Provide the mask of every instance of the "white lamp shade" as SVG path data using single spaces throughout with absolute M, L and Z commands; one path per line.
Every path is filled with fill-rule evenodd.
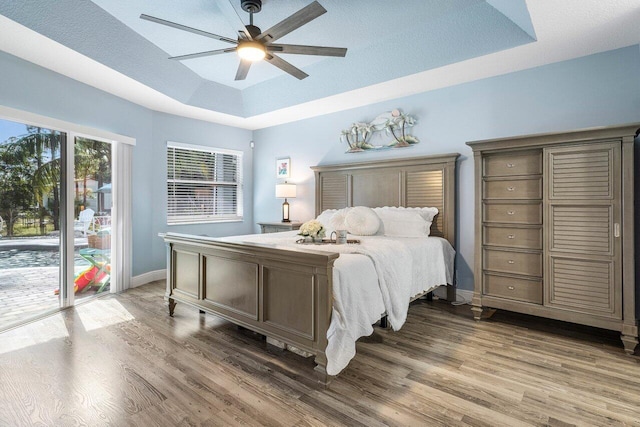
M 296 196 L 296 186 L 297 185 L 293 184 L 283 183 L 285 184 L 277 184 L 276 187 L 276 198 L 295 198 Z

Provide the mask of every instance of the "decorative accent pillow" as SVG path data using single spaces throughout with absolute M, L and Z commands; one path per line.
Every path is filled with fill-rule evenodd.
M 353 235 L 366 236 L 375 235 L 380 226 L 380 219 L 373 209 L 362 206 L 358 206 L 349 210 L 346 215 L 345 220 L 348 232 Z
M 332 219 L 337 211 L 336 209 L 326 209 L 315 219 L 319 222 L 324 226 L 327 235 L 330 235 L 334 230 L 332 227 Z
M 384 236 L 393 237 L 428 237 L 430 232 L 431 221 L 425 221 L 424 217 L 417 211 L 413 209 L 381 209 L 376 212 L 382 223 L 381 232 Z
M 329 228 L 331 228 L 331 231 L 340 230 L 349 230 L 346 223 L 346 219 L 347 213 L 353 208 L 342 208 L 344 209 L 337 210 L 332 217 L 330 223 Z

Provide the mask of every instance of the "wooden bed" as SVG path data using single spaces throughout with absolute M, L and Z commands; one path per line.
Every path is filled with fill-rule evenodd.
M 210 237 L 168 233 L 164 237 L 167 247 L 167 285 L 165 297 L 171 316 L 178 301 L 222 317 L 236 324 L 314 355 L 316 364 L 315 371 L 319 382 L 326 387 L 331 379 L 326 370 L 327 331 L 331 321 L 333 264 L 340 254 L 308 250 L 296 251 L 274 248 L 267 245 L 223 241 Z M 336 209 L 351 206 L 394 206 L 417 207 L 434 206 L 440 210 L 431 227 L 431 234 L 445 238 L 455 247 L 456 205 L 456 161 L 459 153 L 401 159 L 314 167 L 316 186 L 316 215 L 327 209 Z M 455 286 L 447 286 L 447 299 L 455 299 Z

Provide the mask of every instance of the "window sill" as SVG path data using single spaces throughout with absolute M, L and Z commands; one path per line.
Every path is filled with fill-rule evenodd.
M 228 219 L 210 220 L 190 221 L 170 223 L 167 223 L 167 226 L 178 226 L 187 225 L 206 224 L 229 223 L 244 222 L 243 218 L 237 218 L 235 219 Z

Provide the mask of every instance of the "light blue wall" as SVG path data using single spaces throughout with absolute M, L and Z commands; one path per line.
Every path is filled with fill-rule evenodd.
M 184 233 L 201 234 L 212 236 L 222 236 L 248 234 L 252 232 L 253 216 L 253 152 L 250 148 L 252 131 L 200 121 L 192 120 L 156 112 L 153 116 L 153 133 L 154 149 L 147 161 L 154 166 L 149 172 L 154 183 L 160 183 L 152 188 L 153 200 L 156 208 L 152 217 L 152 221 L 155 230 Z M 243 151 L 244 209 L 244 221 L 212 224 L 166 226 L 166 206 L 167 202 L 166 187 L 166 141 L 210 146 Z M 153 244 L 153 258 L 155 265 L 149 270 L 165 269 L 164 248 Z
M 252 153 L 248 146 L 251 136 L 250 131 L 154 112 L 0 51 L 0 105 L 14 108 L 78 124 L 105 130 L 135 138 L 137 143 L 133 150 L 132 202 L 133 218 L 133 276 L 165 267 L 164 244 L 157 234 L 170 229 L 166 225 L 166 197 L 164 192 L 166 184 L 166 161 L 164 157 L 167 140 L 171 140 L 229 148 L 245 151 L 245 221 L 241 223 L 175 227 L 169 230 L 199 234 L 222 235 L 249 233 L 252 228 Z
M 293 218 L 306 221 L 314 216 L 314 178 L 309 166 L 441 153 L 458 152 L 462 154 L 459 164 L 459 212 L 457 274 L 460 289 L 473 289 L 474 214 L 473 165 L 471 150 L 464 143 L 473 140 L 636 122 L 640 121 L 640 57 L 638 45 L 586 57 L 424 93 L 328 115 L 255 131 L 254 176 L 254 221 L 271 221 L 280 219 L 281 201 L 274 198 L 275 178 L 275 158 L 292 157 L 292 182 L 298 184 L 298 198 L 289 200 Z M 339 142 L 340 131 L 354 122 L 371 120 L 380 113 L 398 107 L 420 119 L 413 132 L 422 142 L 411 148 L 372 153 L 345 154 L 345 145 Z

